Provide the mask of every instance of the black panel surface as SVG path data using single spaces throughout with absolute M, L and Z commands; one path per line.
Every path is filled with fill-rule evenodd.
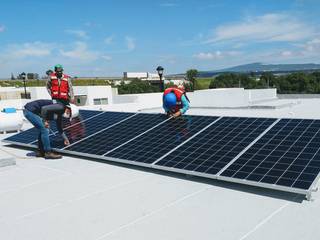
M 37 143 L 38 133 L 37 129 L 36 128 L 32 128 L 17 134 L 5 139 L 6 142 L 6 140 L 8 141 L 26 144 Z M 79 117 L 75 118 L 70 124 L 70 121 L 64 120 L 63 124 L 64 128 L 69 126 L 74 122 L 79 122 L 89 118 L 102 112 L 100 111 L 99 111 L 79 110 Z M 50 128 L 53 132 L 57 131 L 55 121 L 51 121 L 51 125 Z M 52 134 L 51 130 L 50 133 Z
M 201 116 L 185 116 L 175 119 L 171 119 L 168 121 L 148 132 L 136 139 L 116 150 L 106 155 L 109 157 L 112 157 L 122 159 L 138 162 L 148 163 L 152 163 L 165 154 L 186 140 L 217 119 L 217 117 Z
M 66 150 L 98 155 L 102 155 L 106 153 L 112 149 L 122 144 L 131 139 L 144 132 L 167 119 L 164 114 L 145 114 L 141 113 L 117 125 L 103 131 L 91 137 L 72 146 L 66 148 Z
M 116 112 L 105 112 L 92 118 L 87 121 L 81 122 L 74 122 L 72 126 L 64 130 L 71 144 L 81 140 L 90 136 L 91 135 L 96 133 L 101 130 L 119 122 L 129 117 L 134 115 L 134 113 Z M 63 143 L 62 137 L 58 134 L 54 135 L 51 135 L 50 138 L 52 148 L 60 149 L 65 147 Z
M 263 132 L 275 121 L 275 119 L 257 118 L 224 117 L 218 121 L 203 132 L 161 160 L 156 165 L 172 168 L 211 174 L 216 174 Z
M 320 169 L 320 135 L 319 131 L 320 127 L 320 120 L 284 119 L 282 119 L 267 133 L 237 160 L 224 171 L 221 175 L 223 176 L 254 181 L 257 182 L 272 184 L 305 190 L 309 188 L 319 173 Z

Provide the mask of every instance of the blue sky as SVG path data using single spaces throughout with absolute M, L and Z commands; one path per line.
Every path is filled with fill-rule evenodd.
M 146 71 L 153 72 L 158 65 L 162 65 L 167 73 L 180 73 L 192 68 L 200 70 L 214 70 L 232 66 L 254 62 L 271 63 L 320 63 L 320 0 L 270 0 L 262 1 L 244 0 L 234 1 L 228 0 L 220 1 L 198 0 L 156 0 L 152 1 L 142 0 L 131 1 L 127 0 L 57 1 L 34 1 L 3 0 L 0 4 L 1 8 L 0 21 L 0 77 L 8 77 L 12 72 L 16 74 L 23 71 L 43 73 L 57 63 L 63 64 L 66 72 L 74 76 L 121 76 L 123 71 Z

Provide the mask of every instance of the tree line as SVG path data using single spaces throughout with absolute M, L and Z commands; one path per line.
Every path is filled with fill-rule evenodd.
M 320 72 L 316 72 L 308 73 L 300 72 L 277 76 L 269 72 L 264 72 L 261 76 L 257 76 L 253 73 L 246 74 L 238 73 L 225 73 L 218 76 L 212 79 L 210 83 L 209 88 L 223 88 L 240 87 L 249 89 L 270 88 L 268 87 L 277 88 L 278 93 L 286 94 L 295 93 L 316 94 L 320 93 Z

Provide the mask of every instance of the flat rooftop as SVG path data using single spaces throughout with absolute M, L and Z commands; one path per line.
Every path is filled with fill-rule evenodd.
M 31 150 L 13 147 L 1 142 L 0 154 L 5 153 L 14 157 L 17 165 L 0 168 L 0 239 L 13 240 L 19 239 L 46 240 L 66 239 L 70 240 L 139 239 L 190 239 L 251 240 L 288 239 L 293 240 L 320 239 L 319 225 L 320 195 L 319 191 L 313 193 L 313 200 L 308 201 L 300 195 L 208 179 L 177 174 L 120 164 L 99 162 L 84 158 L 65 156 L 60 160 L 47 160 L 32 157 Z M 313 118 L 320 119 L 320 99 L 294 99 L 295 104 L 281 108 L 241 109 L 209 109 L 193 108 L 187 113 L 201 115 L 261 117 L 302 118 Z M 150 109 L 144 111 L 157 112 L 161 109 Z M 105 111 L 117 108 L 105 106 Z M 5 139 L 8 135 L 0 135 L 0 139 Z M 119 105 L 116 110 L 125 110 Z M 131 107 L 127 103 L 123 108 Z

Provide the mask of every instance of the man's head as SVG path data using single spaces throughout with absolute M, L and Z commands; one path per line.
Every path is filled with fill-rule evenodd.
M 185 88 L 183 84 L 180 84 L 180 86 L 179 84 L 177 88 L 183 91 L 185 91 Z
M 58 64 L 54 66 L 54 69 L 56 74 L 58 78 L 61 78 L 63 73 L 63 66 L 60 64 Z
M 169 92 L 166 96 L 165 94 L 163 101 L 164 101 L 164 106 L 169 109 L 174 109 L 172 108 L 176 107 L 177 102 L 177 98 L 175 94 L 172 91 L 170 94 Z
M 65 111 L 63 115 L 63 117 L 67 118 L 71 120 L 74 118 L 78 117 L 79 115 L 79 110 L 77 106 L 73 104 L 70 104 L 65 107 Z

